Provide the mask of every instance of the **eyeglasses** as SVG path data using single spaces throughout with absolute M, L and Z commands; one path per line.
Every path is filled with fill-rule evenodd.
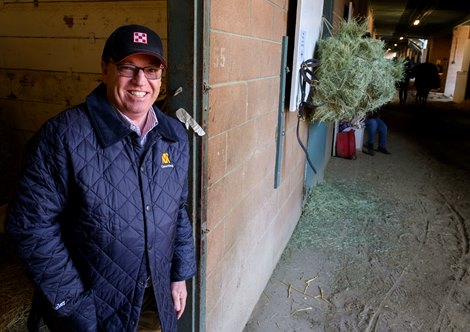
M 119 64 L 112 62 L 116 66 L 118 75 L 125 77 L 135 77 L 141 69 L 147 79 L 152 80 L 161 79 L 163 71 L 163 67 L 152 66 L 140 67 L 130 64 Z

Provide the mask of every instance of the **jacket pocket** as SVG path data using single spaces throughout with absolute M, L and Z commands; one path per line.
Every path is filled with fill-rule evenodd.
M 43 318 L 46 324 L 52 332 L 62 332 L 66 331 L 77 332 L 94 332 L 98 331 L 96 309 L 94 301 L 94 295 L 93 291 L 88 291 L 80 296 L 74 303 L 69 303 L 72 307 L 66 308 L 67 305 L 60 309 L 66 309 L 67 315 L 61 315 L 61 310 L 58 311 L 48 310 L 42 314 Z

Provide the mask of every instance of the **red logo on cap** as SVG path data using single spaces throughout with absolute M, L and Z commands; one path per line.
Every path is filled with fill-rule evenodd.
M 138 43 L 147 44 L 147 35 L 146 33 L 138 32 L 134 32 L 134 43 Z

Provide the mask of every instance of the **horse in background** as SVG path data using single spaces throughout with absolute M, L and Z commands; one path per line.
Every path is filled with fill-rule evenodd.
M 416 103 L 423 108 L 426 104 L 429 93 L 431 89 L 436 89 L 440 88 L 440 79 L 438 70 L 437 66 L 432 63 L 427 62 L 425 63 L 421 63 L 416 65 L 411 68 L 411 76 L 415 78 L 416 98 Z

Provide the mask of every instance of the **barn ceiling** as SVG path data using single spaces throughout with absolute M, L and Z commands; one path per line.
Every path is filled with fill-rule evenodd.
M 373 13 L 374 21 L 377 37 L 386 41 L 394 42 L 400 37 L 429 39 L 435 37 L 445 36 L 451 34 L 454 26 L 461 24 L 470 24 L 470 1 L 466 0 L 369 0 L 370 5 Z M 412 24 L 417 18 L 421 22 L 417 25 Z

